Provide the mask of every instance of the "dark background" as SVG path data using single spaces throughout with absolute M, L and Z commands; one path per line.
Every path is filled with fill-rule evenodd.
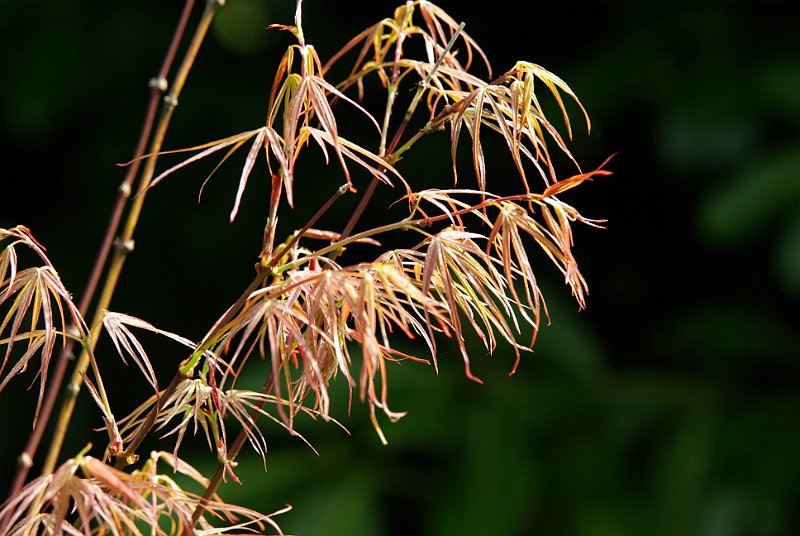
M 307 535 L 374 534 L 789 535 L 800 531 L 800 380 L 800 40 L 797 36 L 800 10 L 795 2 L 496 2 L 441 2 L 484 48 L 498 73 L 524 58 L 552 70 L 570 84 L 593 117 L 592 135 L 576 132 L 574 154 L 587 170 L 617 152 L 609 167 L 614 173 L 563 197 L 589 217 L 609 219 L 605 230 L 577 229 L 575 252 L 591 288 L 587 310 L 578 313 L 555 269 L 543 264 L 539 271 L 552 319 L 514 377 L 506 377 L 514 357 L 502 350 L 485 359 L 476 345 L 473 364 L 484 385 L 467 381 L 457 352 L 445 353 L 438 378 L 428 366 L 404 364 L 391 372 L 391 402 L 410 414 L 397 424 L 383 424 L 390 446 L 381 446 L 360 404 L 347 417 L 345 396 L 334 411 L 353 436 L 328 423 L 300 423 L 320 456 L 275 427 L 265 427 L 271 446 L 266 474 L 256 458 L 243 457 L 238 472 L 245 486 L 225 485 L 222 496 L 269 512 L 291 502 L 295 509 L 280 519 L 285 531 Z M 114 165 L 130 159 L 146 105 L 148 79 L 156 74 L 181 8 L 181 2 L 5 1 L 0 12 L 0 228 L 25 223 L 46 246 L 67 287 L 81 292 L 124 170 Z M 226 224 L 236 188 L 241 154 L 211 179 L 201 204 L 195 203 L 199 186 L 214 164 L 206 161 L 173 176 L 151 192 L 113 307 L 197 340 L 251 279 L 265 217 L 265 167 L 257 167 L 238 221 Z M 263 30 L 268 23 L 290 23 L 294 5 L 287 0 L 228 0 L 203 48 L 181 98 L 164 148 L 186 147 L 263 125 L 271 79 L 289 34 Z M 305 34 L 325 59 L 364 26 L 392 13 L 395 3 L 308 0 L 304 5 Z M 0 395 L 5 431 L 0 485 L 4 490 L 30 425 L 36 389 L 26 392 L 31 372 Z M 282 219 L 286 233 L 328 197 L 341 179 L 336 168 L 318 168 L 313 156 L 306 172 L 317 180 L 302 188 L 296 219 Z M 425 146 L 405 170 L 422 182 L 449 177 L 447 138 Z M 120 416 L 137 404 L 147 385 L 111 361 L 108 375 Z M 517 180 L 499 141 L 489 153 L 489 183 Z M 153 359 L 166 379 L 182 356 L 179 348 L 155 346 Z M 202 468 L 214 464 L 201 437 L 181 452 Z M 101 420 L 84 395 L 77 423 L 97 427 Z M 71 456 L 89 440 L 102 445 L 102 434 L 78 434 L 66 448 Z M 335 229 L 352 207 L 347 200 L 327 223 Z M 472 179 L 468 164 L 461 170 L 465 184 Z

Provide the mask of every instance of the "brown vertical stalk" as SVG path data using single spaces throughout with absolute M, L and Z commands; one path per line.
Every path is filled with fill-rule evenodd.
M 101 275 L 105 266 L 126 205 L 130 197 L 133 182 L 138 173 L 142 157 L 152 130 L 159 101 L 166 88 L 166 79 L 186 27 L 189 17 L 194 5 L 194 0 L 186 0 L 183 10 L 167 53 L 157 76 L 150 81 L 150 99 L 132 163 L 118 190 L 118 196 L 101 245 L 79 305 L 79 311 L 85 316 L 93 299 Z M 65 375 L 67 363 L 74 358 L 74 341 L 69 339 L 60 354 L 50 379 L 39 417 L 23 452 L 19 457 L 17 470 L 8 496 L 14 495 L 24 484 L 46 427 L 48 423 Z
M 115 290 L 125 260 L 133 248 L 133 236 L 152 177 L 163 141 L 179 96 L 218 7 L 222 4 L 224 0 L 208 0 L 204 12 L 174 79 L 171 89 L 164 99 L 164 106 L 149 148 L 150 156 L 147 160 L 121 234 L 114 240 L 115 250 L 92 320 L 89 347 L 93 351 L 102 328 L 103 310 L 108 308 Z M 54 469 L 75 405 L 82 382 L 90 361 L 90 352 L 84 350 L 79 358 L 70 381 L 67 386 L 66 394 L 42 473 L 50 473 Z

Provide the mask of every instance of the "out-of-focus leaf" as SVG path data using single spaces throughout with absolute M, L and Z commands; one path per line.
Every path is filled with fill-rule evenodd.
M 537 339 L 536 358 L 551 362 L 566 370 L 580 380 L 588 380 L 603 373 L 602 343 L 586 315 L 574 315 L 574 303 L 545 286 L 543 293 L 549 296 L 548 307 L 552 320 L 552 324 L 543 329 Z M 593 314 L 589 310 L 588 315 Z
M 688 311 L 682 311 L 674 321 L 667 321 L 656 333 L 655 341 L 665 354 L 672 356 L 677 360 L 698 363 L 723 363 L 731 368 L 736 361 L 776 362 L 780 360 L 791 359 L 790 354 L 785 351 L 797 343 L 790 333 L 782 327 L 780 319 L 767 310 L 758 309 L 751 305 L 728 303 L 714 303 L 705 305 L 700 304 Z
M 262 53 L 273 36 L 274 32 L 265 31 L 266 21 L 277 20 L 271 10 L 286 11 L 274 3 L 263 0 L 238 0 L 234 2 L 230 2 L 225 9 L 219 11 L 214 20 L 214 32 L 221 45 L 229 51 L 235 54 L 245 55 Z M 254 21 L 265 21 L 261 25 L 251 23 Z
M 730 489 L 720 494 L 706 510 L 702 524 L 701 534 L 712 536 L 723 536 L 742 533 L 742 527 L 751 526 L 753 514 L 751 506 L 753 498 L 745 496 L 741 491 Z
M 284 518 L 286 528 L 293 534 L 323 535 L 368 534 L 380 534 L 375 497 L 378 484 L 375 477 L 362 469 L 352 468 L 350 472 L 334 486 L 317 489 L 311 486 L 300 504 L 296 506 L 291 518 Z M 409 512 L 410 517 L 415 513 Z
M 800 118 L 800 71 L 797 67 L 800 57 L 777 59 L 764 66 L 755 80 L 762 99 L 763 106 L 785 117 L 787 114 L 791 114 L 795 121 Z
M 774 254 L 774 265 L 777 276 L 782 284 L 784 290 L 788 291 L 796 296 L 800 296 L 800 212 L 796 212 L 795 217 L 784 232 L 781 235 Z
M 726 109 L 737 105 L 733 103 L 715 104 L 712 98 L 700 98 L 699 102 L 684 102 L 672 103 L 664 108 L 658 125 L 657 144 L 663 162 L 671 168 L 681 172 L 674 175 L 676 179 L 692 176 L 689 172 L 710 169 L 718 165 L 723 165 L 742 154 L 750 147 L 755 136 L 755 125 L 751 113 L 745 109 L 738 115 L 731 115 Z
M 543 473 L 539 460 L 527 455 L 529 448 L 522 435 L 515 431 L 516 420 L 512 417 L 501 418 L 488 407 L 472 411 L 469 415 L 461 454 L 464 466 L 471 467 L 470 471 L 463 471 L 448 482 L 442 492 L 449 499 L 439 507 L 434 509 L 434 534 L 448 535 L 465 534 L 525 534 L 526 519 L 530 511 L 528 507 L 541 501 L 541 497 L 545 493 Z M 493 464 L 487 464 L 484 460 L 493 460 Z
M 700 234 L 708 243 L 719 246 L 737 246 L 747 242 L 764 233 L 771 224 L 778 220 L 786 209 L 794 207 L 800 199 L 800 146 L 794 145 L 785 150 L 758 161 L 755 165 L 721 185 L 700 203 L 697 217 Z
M 687 409 L 680 423 L 665 441 L 664 450 L 654 470 L 655 496 L 664 509 L 673 513 L 671 519 L 665 521 L 665 533 L 685 533 L 690 530 L 694 519 L 700 518 L 708 491 L 709 474 L 713 463 L 714 436 L 716 432 L 717 419 L 714 413 L 716 409 L 711 398 L 698 396 Z

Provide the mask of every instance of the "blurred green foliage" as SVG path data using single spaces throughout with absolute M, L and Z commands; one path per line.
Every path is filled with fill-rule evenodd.
M 542 64 L 570 83 L 593 117 L 592 136 L 577 135 L 575 154 L 588 170 L 615 152 L 612 177 L 596 181 L 569 199 L 589 217 L 609 218 L 607 231 L 578 230 L 577 255 L 591 288 L 588 310 L 578 313 L 554 273 L 543 275 L 552 321 L 514 377 L 506 377 L 513 357 L 503 352 L 474 362 L 484 386 L 466 381 L 457 352 L 445 355 L 438 378 L 430 367 L 407 363 L 391 371 L 391 402 L 409 415 L 396 424 L 383 423 L 390 445 L 380 446 L 365 409 L 355 402 L 348 417 L 346 393 L 340 393 L 338 417 L 352 435 L 330 423 L 299 423 L 320 456 L 273 426 L 266 474 L 257 459 L 243 458 L 238 471 L 245 486 L 225 485 L 222 495 L 268 512 L 290 502 L 295 508 L 281 520 L 286 532 L 308 535 L 490 534 L 671 535 L 790 535 L 800 530 L 800 328 L 800 43 L 795 32 L 800 10 L 795 2 L 499 2 L 440 2 L 486 50 L 499 72 L 523 58 Z M 44 1 L 5 1 L 0 18 L 0 140 L 4 166 L 0 183 L 0 227 L 23 223 L 45 244 L 68 286 L 79 295 L 123 172 L 113 165 L 130 159 L 145 105 L 147 80 L 155 73 L 180 10 L 180 2 Z M 198 206 L 195 193 L 208 170 L 200 165 L 165 182 L 148 198 L 142 227 L 115 307 L 196 339 L 247 282 L 261 235 L 265 186 L 252 186 L 236 224 L 225 224 L 237 177 L 233 163 L 214 176 Z M 187 84 L 166 144 L 171 148 L 188 146 L 261 125 L 273 72 L 288 37 L 263 28 L 290 20 L 293 5 L 287 0 L 228 0 Z M 305 2 L 306 37 L 328 56 L 365 25 L 392 12 L 390 2 Z M 18 396 L 34 401 L 34 393 L 2 392 L 0 406 L 21 435 L 3 441 L 3 485 L 26 434 L 30 416 L 8 411 Z M 120 379 L 117 394 L 121 408 L 135 404 L 139 386 Z M 490 168 L 490 180 L 502 181 L 515 174 L 509 166 Z M 184 454 L 210 468 L 211 458 L 201 446 Z M 440 163 L 429 169 L 447 176 L 446 139 Z M 162 370 L 171 371 L 179 357 L 163 352 Z M 84 399 L 86 425 L 101 425 Z M 322 200 L 330 194 L 322 188 L 303 194 Z M 75 450 L 100 435 L 76 439 Z M 309 174 L 329 172 L 310 163 Z

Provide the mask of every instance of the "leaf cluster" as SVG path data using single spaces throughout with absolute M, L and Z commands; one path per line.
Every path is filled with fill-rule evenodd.
M 607 170 L 582 171 L 567 147 L 573 131 L 564 96 L 576 103 L 589 128 L 589 117 L 567 83 L 540 66 L 521 60 L 499 77 L 486 81 L 472 72 L 473 59 L 479 56 L 492 77 L 488 58 L 461 25 L 430 1 L 406 1 L 393 15 L 360 32 L 325 64 L 302 29 L 302 2 L 298 1 L 293 25 L 275 25 L 296 37 L 276 69 L 263 126 L 186 149 L 195 153 L 144 184 L 140 196 L 179 169 L 222 151 L 222 163 L 245 144 L 249 145 L 229 219 L 236 218 L 246 187 L 261 154 L 267 163 L 270 192 L 264 235 L 253 281 L 197 343 L 129 314 L 100 310 L 90 330 L 41 247 L 24 226 L 0 231 L 0 348 L 5 347 L 1 373 L 13 361 L 0 389 L 39 356 L 40 403 L 57 337 L 75 339 L 87 349 L 93 370 L 84 380 L 100 410 L 109 439 L 103 460 L 81 454 L 28 484 L 0 510 L 0 521 L 15 535 L 45 529 L 94 535 L 101 526 L 113 533 L 138 533 L 140 524 L 158 528 L 167 516 L 173 525 L 164 534 L 199 524 L 199 534 L 218 533 L 199 512 L 242 517 L 230 529 L 274 526 L 271 518 L 213 499 L 221 478 L 237 480 L 235 458 L 245 443 L 266 459 L 267 441 L 256 420 L 263 415 L 297 436 L 294 420 L 300 415 L 334 421 L 330 385 L 339 376 L 354 397 L 367 404 L 380 441 L 387 442 L 379 422 L 379 411 L 393 422 L 405 414 L 389 407 L 389 378 L 393 363 L 412 360 L 438 367 L 440 339 L 449 337 L 458 346 L 468 379 L 480 381 L 469 367 L 476 351 L 465 343 L 471 331 L 490 355 L 501 340 L 515 351 L 514 373 L 524 351 L 530 350 L 548 312 L 536 276 L 540 267 L 529 246 L 535 246 L 561 273 L 581 309 L 588 290 L 572 252 L 574 222 L 598 226 L 559 197 Z M 304 202 L 295 195 L 299 183 L 311 179 L 297 176 L 296 163 L 305 149 L 313 145 L 342 169 L 338 190 L 302 228 L 288 232 L 276 247 L 280 208 Z M 93 347 L 103 332 L 123 362 L 131 361 L 141 372 L 153 393 L 122 420 L 114 417 Z M 401 164 L 421 138 L 449 129 L 453 177 L 451 189 L 416 189 L 420 179 L 404 174 Z M 487 131 L 499 135 L 505 142 L 522 184 L 521 193 L 501 196 L 493 193 L 482 143 Z M 137 333 L 142 330 L 171 339 L 189 350 L 189 356 L 178 364 L 174 378 L 164 388 Z M 396 183 L 404 186 L 397 198 L 409 207 L 403 218 L 378 226 L 361 228 L 361 216 L 377 186 L 393 188 Z M 216 476 L 208 481 L 177 457 L 179 449 L 188 432 L 202 433 L 220 465 Z M 359 204 L 341 231 L 315 228 L 317 222 L 341 196 L 358 196 Z M 353 142 L 337 115 L 342 104 L 358 111 L 374 129 L 374 145 Z M 456 152 L 465 128 L 469 136 L 476 188 L 457 188 Z M 172 454 L 152 453 L 141 469 L 121 470 L 138 461 L 137 448 L 150 432 L 175 439 Z M 155 470 L 161 459 L 207 488 L 202 499 L 181 490 L 173 480 Z M 382 116 L 362 106 L 365 81 L 373 76 L 387 92 Z M 354 243 L 371 244 L 379 253 L 348 265 L 340 261 L 341 252 Z M 537 90 L 543 88 L 562 113 L 565 135 L 546 116 Z M 383 249 L 380 238 L 403 231 L 413 233 L 417 241 L 408 248 Z M 571 176 L 561 179 L 555 169 L 552 145 L 576 166 Z M 262 391 L 241 388 L 236 382 L 245 372 L 262 371 Z M 43 264 L 19 270 L 16 247 L 28 247 Z M 355 55 L 350 71 L 339 83 L 327 80 L 333 65 Z M 363 168 L 372 180 L 365 187 L 353 181 L 349 165 Z M 407 353 L 397 341 L 422 340 L 424 351 Z M 415 93 L 403 111 L 395 97 L 405 86 Z M 421 41 L 421 56 L 407 55 L 410 41 Z M 540 191 L 531 183 L 530 167 L 543 182 Z M 423 125 L 412 132 L 412 118 L 421 115 Z M 20 345 L 27 346 L 18 358 L 13 350 Z

